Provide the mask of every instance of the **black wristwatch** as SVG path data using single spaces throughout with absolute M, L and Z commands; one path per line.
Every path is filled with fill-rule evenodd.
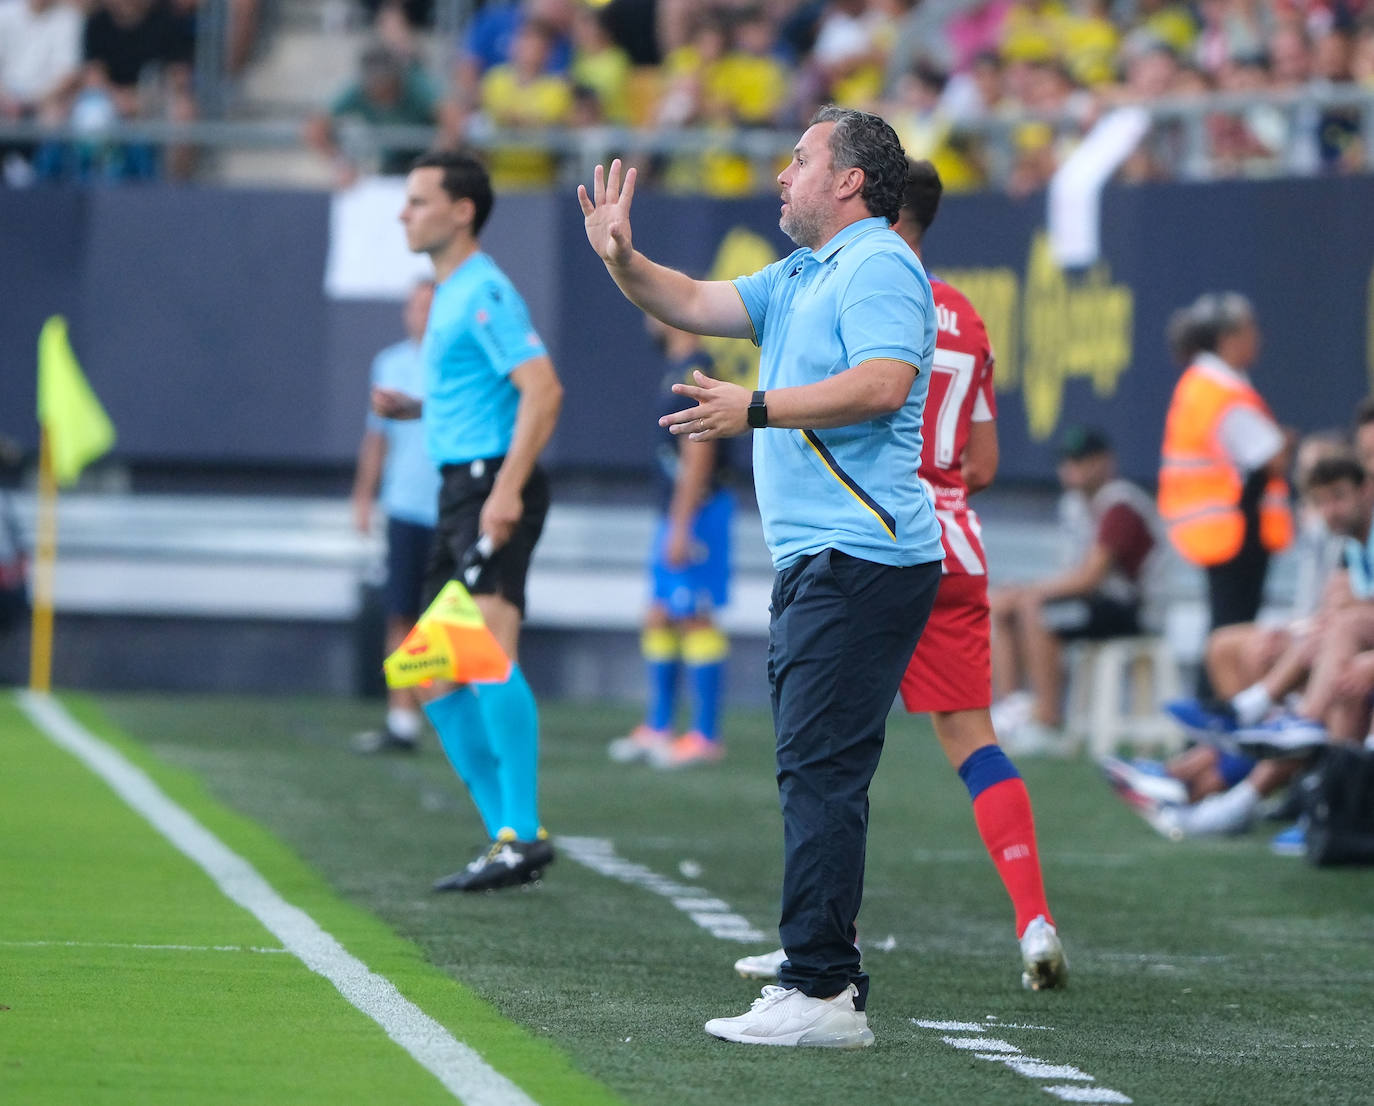
M 749 427 L 757 429 L 768 427 L 768 413 L 764 390 L 755 390 L 747 410 L 747 423 Z

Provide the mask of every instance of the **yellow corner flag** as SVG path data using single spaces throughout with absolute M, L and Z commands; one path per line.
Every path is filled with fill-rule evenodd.
M 390 688 L 410 687 L 440 679 L 461 683 L 502 682 L 509 678 L 512 663 L 485 624 L 475 603 L 464 586 L 456 580 L 447 583 L 398 649 L 383 662 L 386 681 Z
M 70 345 L 65 317 L 55 315 L 47 319 L 41 331 L 38 347 L 38 420 L 46 434 L 55 478 L 61 486 L 73 483 L 85 466 L 108 451 L 115 441 L 115 430 L 105 411 L 89 385 Z

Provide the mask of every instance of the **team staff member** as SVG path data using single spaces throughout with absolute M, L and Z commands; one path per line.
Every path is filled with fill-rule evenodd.
M 1036 990 L 1061 986 L 1067 978 L 1067 964 L 1045 897 L 1029 796 L 1013 764 L 999 748 L 991 720 L 990 624 L 986 560 L 977 519 L 967 496 L 991 484 L 999 460 L 993 380 L 994 358 L 983 321 L 963 294 L 938 278 L 930 277 L 938 328 L 928 395 L 919 475 L 933 495 L 944 547 L 943 574 L 932 613 L 900 684 L 902 699 L 908 712 L 929 712 L 942 749 L 970 792 L 980 833 L 1013 903 L 1023 962 L 1023 985 Z M 942 194 L 942 181 L 930 161 L 911 161 L 895 229 L 919 258 L 924 234 L 934 220 Z M 738 960 L 735 969 L 747 977 L 772 978 L 785 955 L 780 951 Z
M 397 650 L 423 609 L 424 576 L 436 524 L 439 475 L 426 450 L 422 426 L 418 422 L 383 419 L 371 412 L 358 454 L 352 498 L 355 526 L 363 535 L 371 532 L 374 503 L 380 501 L 386 515 L 387 565 L 385 592 L 385 647 L 388 654 Z M 413 286 L 402 314 L 408 337 L 378 352 L 371 369 L 371 387 L 391 388 L 412 396 L 424 394 L 424 363 L 419 352 L 434 292 L 433 280 L 424 280 Z M 421 724 L 418 701 L 413 689 L 389 689 L 384 727 L 357 735 L 353 746 L 361 753 L 414 752 Z
M 437 534 L 426 577 L 427 602 L 463 570 L 482 536 L 495 548 L 468 587 L 490 630 L 514 663 L 517 659 L 528 566 L 548 509 L 548 482 L 536 462 L 553 431 L 562 402 L 562 386 L 519 293 L 477 242 L 494 200 L 486 169 L 470 156 L 448 152 L 422 155 L 408 176 L 402 220 L 410 250 L 428 254 L 434 263 L 436 290 L 421 351 L 427 368 L 424 402 L 394 390 L 374 389 L 373 411 L 388 418 L 423 417 L 427 449 L 442 473 Z M 485 890 L 532 881 L 554 857 L 537 812 L 538 721 L 535 700 L 517 662 L 505 683 L 457 686 L 436 681 L 425 708 L 448 758 L 467 785 L 493 843 L 463 870 L 436 882 L 435 890 Z
M 761 345 L 759 392 L 697 374 L 695 384 L 676 387 L 698 404 L 660 421 L 696 441 L 736 435 L 754 426 L 754 474 L 764 531 L 776 570 L 771 607 L 769 664 L 785 847 L 780 936 L 788 956 L 779 973 L 783 987 L 766 989 L 747 1014 L 707 1022 L 709 1034 L 744 1043 L 855 1048 L 873 1043 L 865 1012 L 868 983 L 853 939 L 862 892 L 869 784 L 881 754 L 887 713 L 934 600 L 940 577 L 941 535 L 929 495 L 913 477 L 920 461 L 922 413 L 935 344 L 935 314 L 928 281 L 917 258 L 890 228 L 900 204 L 907 162 L 892 128 L 872 114 L 829 106 L 819 110 L 780 177 L 781 228 L 800 247 L 785 259 L 735 281 L 699 281 L 650 261 L 632 245 L 630 214 L 636 171 L 596 167 L 593 196 L 578 188 L 588 239 L 627 299 L 668 324 L 692 332 L 753 339 Z
M 1171 342 L 1193 356 L 1174 389 L 1166 417 L 1158 492 L 1158 510 L 1174 546 L 1185 559 L 1206 569 L 1211 629 L 1254 621 L 1260 607 L 1270 556 L 1292 543 L 1293 524 L 1285 475 L 1290 462 L 1290 441 L 1251 382 L 1248 370 L 1259 354 L 1260 334 L 1252 304 L 1237 292 L 1202 294 L 1171 327 Z

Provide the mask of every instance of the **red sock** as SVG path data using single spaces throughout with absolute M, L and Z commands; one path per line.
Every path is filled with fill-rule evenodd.
M 1036 916 L 1043 915 L 1048 923 L 1054 924 L 1046 900 L 1038 855 L 1031 804 L 1023 782 L 1019 777 L 1002 780 L 983 791 L 973 801 L 974 816 L 982 839 L 1012 901 L 1016 917 L 1016 932 L 1019 937 Z

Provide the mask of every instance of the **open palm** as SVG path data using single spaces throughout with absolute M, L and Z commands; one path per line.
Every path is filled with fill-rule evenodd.
M 634 192 L 636 169 L 630 168 L 625 174 L 622 188 L 620 159 L 614 159 L 607 174 L 599 163 L 594 170 L 593 194 L 590 198 L 584 185 L 578 185 L 578 198 L 584 214 L 584 223 L 588 241 L 599 256 L 610 266 L 627 262 L 633 252 L 629 214 Z

